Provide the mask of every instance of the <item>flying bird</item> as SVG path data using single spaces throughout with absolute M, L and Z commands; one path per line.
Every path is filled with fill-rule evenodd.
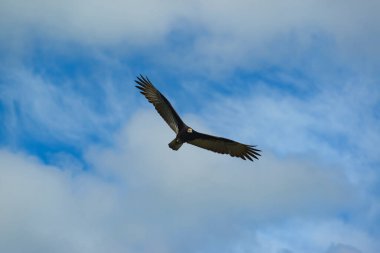
M 255 148 L 256 146 L 243 144 L 229 139 L 214 136 L 198 132 L 184 123 L 168 100 L 159 92 L 147 77 L 140 75 L 135 81 L 138 85 L 135 86 L 140 90 L 140 93 L 144 95 L 150 103 L 152 103 L 159 114 L 176 134 L 175 139 L 168 144 L 171 149 L 178 150 L 185 142 L 208 150 L 222 154 L 228 154 L 233 157 L 238 157 L 245 160 L 248 159 L 252 161 L 254 160 L 252 158 L 258 159 L 260 155 L 261 150 Z

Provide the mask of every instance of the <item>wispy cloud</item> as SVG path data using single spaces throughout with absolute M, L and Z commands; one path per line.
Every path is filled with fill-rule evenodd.
M 66 78 L 51 80 L 46 74 L 33 72 L 22 66 L 18 68 L 2 68 L 7 78 L 3 78 L 2 89 L 0 93 L 1 101 L 5 109 L 3 125 L 7 134 L 8 141 L 16 143 L 26 137 L 38 139 L 43 142 L 53 142 L 75 143 L 80 146 L 92 139 L 105 140 L 110 133 L 110 129 L 115 129 L 126 116 L 128 111 L 128 100 L 124 100 L 129 94 L 120 95 L 120 91 L 125 90 L 119 85 L 115 85 L 112 80 L 107 80 L 106 76 L 96 81 L 90 76 L 88 81 L 81 78 L 70 80 Z

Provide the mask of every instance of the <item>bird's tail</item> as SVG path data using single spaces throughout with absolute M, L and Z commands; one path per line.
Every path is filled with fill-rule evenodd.
M 176 138 L 168 144 L 171 149 L 176 150 L 177 150 L 182 146 L 183 142 L 177 141 L 177 138 Z

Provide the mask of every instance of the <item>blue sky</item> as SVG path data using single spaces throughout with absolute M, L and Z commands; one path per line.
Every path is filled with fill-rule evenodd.
M 341 253 L 379 253 L 380 197 L 380 112 L 380 33 L 377 1 L 259 1 L 127 1 L 37 1 L 29 2 L 4 0 L 0 4 L 0 212 L 0 252 L 176 252 Z M 256 145 L 264 151 L 261 159 L 253 163 L 184 145 L 177 153 L 166 146 L 175 137 L 170 129 L 133 85 L 138 74 L 145 74 L 172 103 L 184 120 L 194 129 Z

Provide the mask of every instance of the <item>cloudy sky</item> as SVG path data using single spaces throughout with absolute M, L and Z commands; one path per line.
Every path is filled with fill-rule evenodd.
M 163 0 L 126 1 L 120 0 L 48 1 L 1 0 L 0 8 L 0 252 L 147 253 L 251 253 L 380 253 L 380 65 L 380 2 L 376 0 L 287 0 L 185 1 Z M 171 130 L 134 86 L 135 77 L 140 74 L 147 75 L 172 103 L 184 120 L 195 129 L 256 145 L 263 150 L 263 158 L 253 163 L 184 145 L 177 153 L 166 146 L 175 137 Z

